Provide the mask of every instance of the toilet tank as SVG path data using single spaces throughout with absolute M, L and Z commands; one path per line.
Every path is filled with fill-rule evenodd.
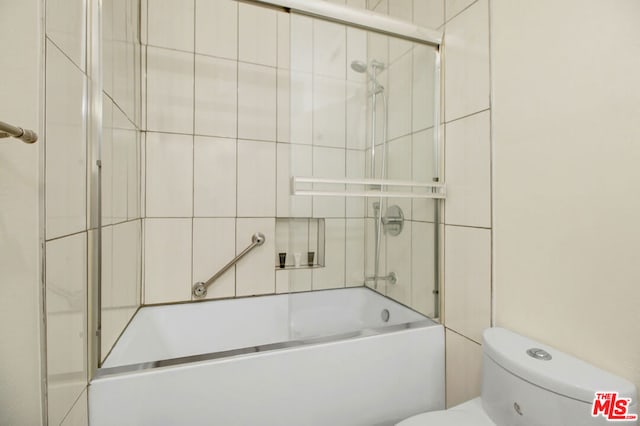
M 497 426 L 509 426 L 558 425 L 577 426 L 603 425 L 612 424 L 604 415 L 592 416 L 593 402 L 597 392 L 618 392 L 617 399 L 631 398 L 631 403 L 628 407 L 627 415 L 637 414 L 637 390 L 632 383 L 555 349 L 502 328 L 492 328 L 485 331 L 483 337 L 483 357 L 482 400 L 483 408 Z M 638 421 L 623 421 L 619 425 L 637 425 Z M 531 355 L 526 352 L 532 348 Z

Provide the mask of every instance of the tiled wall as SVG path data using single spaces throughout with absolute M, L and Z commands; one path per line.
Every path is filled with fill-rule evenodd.
M 105 2 L 103 12 L 102 68 L 104 90 L 101 97 L 103 114 L 101 153 L 96 139 L 90 136 L 96 123 L 90 121 L 90 92 L 100 84 L 93 72 L 88 35 L 92 30 L 90 11 L 98 5 L 87 1 L 48 0 L 46 4 L 45 159 L 46 278 L 47 376 L 48 424 L 86 425 L 87 394 L 86 388 L 92 363 L 89 334 L 92 327 L 88 322 L 88 290 L 94 283 L 96 260 L 94 243 L 98 237 L 94 212 L 97 206 L 92 199 L 98 182 L 94 160 L 102 159 L 102 288 L 102 351 L 104 356 L 139 305 L 141 274 L 141 253 L 139 121 L 140 117 L 139 77 L 140 73 L 139 52 L 136 48 L 138 1 Z
M 489 59 L 489 0 L 465 1 L 446 0 L 444 6 L 446 23 L 443 60 L 444 76 L 444 102 L 445 162 L 444 173 L 447 186 L 447 199 L 444 205 L 444 224 L 443 317 L 446 331 L 447 371 L 447 405 L 451 406 L 480 395 L 482 331 L 491 325 L 492 288 L 491 257 L 492 238 L 491 197 L 491 125 Z
M 45 167 L 46 243 L 45 247 L 46 265 L 46 337 L 48 424 L 60 425 L 73 407 L 86 409 L 86 395 L 84 391 L 88 381 L 88 333 L 87 310 L 88 280 L 88 213 L 87 204 L 88 184 L 87 149 L 88 145 L 86 104 L 89 85 L 86 36 L 87 28 L 87 6 L 85 2 L 47 1 L 46 6 L 46 28 L 45 135 Z
M 102 289 L 101 310 L 102 317 L 101 356 L 103 361 L 141 302 L 142 268 L 141 147 L 141 47 L 139 39 L 139 2 L 135 0 L 116 2 L 102 2 L 102 68 L 103 72 L 102 103 L 102 206 L 102 246 L 101 285 Z
M 29 146 L 13 138 L 0 139 L 0 231 L 0 334 L 2 340 L 0 351 L 0 425 L 38 425 L 42 424 L 41 353 L 41 297 L 40 262 L 39 159 L 43 141 L 41 124 L 41 99 L 42 43 L 41 2 L 37 0 L 15 2 L 0 1 L 0 46 L 3 53 L 0 58 L 0 120 L 39 132 L 40 141 Z
M 379 78 L 389 88 L 389 178 L 431 180 L 432 145 L 433 51 L 355 29 L 228 0 L 179 2 L 149 0 L 146 9 L 147 72 L 146 77 L 147 135 L 146 144 L 145 299 L 146 304 L 191 300 L 191 283 L 207 279 L 249 243 L 252 232 L 263 231 L 268 241 L 224 276 L 207 294 L 211 298 L 363 285 L 365 270 L 373 276 L 373 211 L 366 212 L 364 200 L 335 197 L 300 198 L 288 195 L 291 175 L 341 178 L 364 176 L 368 160 L 367 76 L 354 72 L 349 65 L 355 60 L 366 61 L 375 57 L 389 65 Z M 388 266 L 399 275 L 399 285 L 380 288 L 383 292 L 426 313 L 433 314 L 433 205 L 427 201 L 391 200 L 403 206 L 407 220 L 402 236 L 387 239 Z M 324 269 L 274 271 L 278 252 L 287 251 L 287 243 L 275 231 L 275 217 L 326 217 L 326 260 Z M 383 2 L 384 12 L 412 20 L 413 1 L 396 8 Z M 348 5 L 365 9 L 366 1 L 349 0 Z M 385 273 L 385 258 L 379 272 Z
M 343 177 L 350 172 L 344 161 L 361 156 L 357 164 L 364 164 L 364 152 L 358 148 L 348 149 L 347 140 L 356 145 L 356 138 L 363 138 L 363 111 L 345 112 L 358 99 L 347 98 L 347 87 L 353 91 L 364 86 L 363 76 L 348 72 L 347 57 L 366 59 L 364 33 L 348 34 L 344 26 L 314 23 L 308 18 L 291 18 L 288 14 L 230 0 L 206 1 L 148 1 L 146 8 L 146 103 L 147 135 L 146 139 L 145 304 L 191 300 L 191 283 L 206 280 L 249 244 L 253 232 L 264 232 L 267 242 L 248 256 L 209 289 L 208 298 L 227 297 L 324 288 L 363 284 L 364 258 L 360 256 L 345 257 L 346 248 L 356 246 L 364 252 L 364 205 L 339 199 L 290 199 L 289 182 L 291 175 L 311 175 L 312 170 L 324 176 Z M 276 271 L 277 252 L 287 250 L 287 241 L 276 242 L 276 217 L 326 217 L 328 266 L 319 270 Z M 356 128 L 361 134 L 347 135 L 350 128 Z M 360 120 L 360 126 L 347 126 L 353 120 Z M 290 59 L 290 45 L 294 52 Z

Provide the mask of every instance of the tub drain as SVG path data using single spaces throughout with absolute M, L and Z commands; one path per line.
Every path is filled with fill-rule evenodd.
M 383 321 L 384 322 L 388 322 L 390 317 L 390 314 L 388 309 L 383 309 L 381 312 L 381 318 Z

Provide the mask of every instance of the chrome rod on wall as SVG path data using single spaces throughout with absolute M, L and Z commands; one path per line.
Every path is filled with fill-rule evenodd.
M 0 121 L 0 138 L 14 137 L 26 143 L 31 144 L 37 141 L 38 137 L 37 133 L 31 130 L 11 125 L 7 123 Z
M 207 292 L 207 288 L 248 253 L 256 247 L 262 245 L 266 240 L 264 234 L 260 233 L 255 233 L 252 237 L 252 241 L 250 245 L 223 267 L 214 275 L 205 282 L 198 282 L 193 285 L 192 291 L 194 296 L 198 298 L 206 297 Z

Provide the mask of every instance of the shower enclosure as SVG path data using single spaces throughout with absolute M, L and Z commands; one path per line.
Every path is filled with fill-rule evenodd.
M 444 400 L 444 340 L 440 317 L 438 251 L 439 201 L 446 196 L 439 169 L 440 33 L 389 16 L 388 2 L 380 2 L 372 12 L 316 0 L 261 0 L 242 2 L 219 0 L 212 2 L 191 1 L 195 10 L 185 10 L 185 2 L 176 1 L 166 10 L 150 0 L 127 11 L 132 23 L 139 14 L 149 33 L 139 56 L 136 34 L 130 34 L 132 43 L 107 39 L 111 31 L 103 31 L 104 85 L 92 88 L 100 98 L 102 147 L 94 155 L 107 164 L 97 167 L 93 181 L 98 197 L 93 247 L 99 284 L 92 293 L 91 358 L 96 364 L 90 391 L 91 420 L 97 424 L 134 419 L 140 424 L 155 424 L 158 415 L 205 425 L 207 413 L 235 420 L 242 394 L 267 399 L 254 385 L 258 381 L 271 389 L 263 414 L 277 424 L 299 424 L 305 412 L 316 412 L 315 424 L 343 424 L 359 410 L 364 425 L 379 417 L 389 424 L 415 412 L 441 408 Z M 303 397 L 294 411 L 280 410 L 283 394 L 290 406 L 302 381 L 310 395 L 327 395 L 324 405 L 344 408 L 327 410 Z M 133 75 L 123 78 L 108 60 L 119 49 L 131 49 Z M 175 20 L 191 25 L 192 37 L 163 29 L 155 39 L 150 33 Z M 141 191 L 123 196 L 114 190 L 122 175 Z M 117 264 L 126 266 L 129 293 L 120 298 Z M 183 403 L 202 394 L 211 408 L 200 413 Z M 240 35 L 234 48 L 216 41 L 223 30 Z M 261 30 L 249 26 L 272 28 L 277 43 L 259 40 Z M 125 262 L 120 254 L 123 247 L 138 254 Z M 215 381 L 222 388 L 209 391 L 201 386 Z M 345 381 L 336 393 L 337 369 Z M 235 21 L 238 28 L 225 28 L 225 17 Z M 326 365 L 317 360 L 332 358 L 341 365 Z M 400 378 L 405 385 L 401 391 L 390 386 Z M 366 413 L 367 403 L 380 410 Z M 346 402 L 350 394 L 363 396 Z M 332 411 L 337 417 L 321 417 Z
M 93 49 L 92 66 L 102 69 L 91 88 L 94 143 L 88 156 L 96 166 L 90 175 L 92 232 L 89 247 L 95 263 L 91 264 L 90 339 L 93 413 L 114 413 L 111 386 L 133 389 L 158 386 L 153 375 L 183 377 L 181 372 L 201 367 L 217 371 L 236 358 L 249 364 L 306 354 L 299 371 L 312 371 L 315 361 L 336 342 L 353 385 L 365 386 L 365 375 L 386 384 L 405 374 L 415 378 L 404 392 L 422 397 L 405 399 L 408 411 L 438 408 L 443 403 L 443 331 L 434 321 L 440 318 L 438 251 L 439 202 L 446 195 L 439 168 L 440 33 L 391 17 L 388 2 L 380 2 L 372 12 L 314 0 L 265 0 L 246 2 L 219 0 L 208 2 L 173 2 L 165 8 L 154 2 L 127 2 L 126 10 L 116 11 L 108 1 L 101 6 L 102 44 Z M 226 330 L 214 312 L 232 312 L 238 322 L 270 324 L 277 333 L 242 334 L 240 329 Z M 347 360 L 358 361 L 363 352 L 388 353 L 363 343 L 389 348 L 385 375 L 374 370 L 381 365 L 373 357 L 368 367 L 347 368 Z M 197 345 L 201 326 L 231 342 L 223 348 Z M 309 383 L 309 392 L 331 392 L 332 382 Z M 409 414 L 380 407 L 391 420 Z M 176 351 L 149 353 L 145 350 L 167 344 Z M 170 327 L 162 312 L 180 312 Z M 173 21 L 181 21 L 180 31 L 164 30 Z M 414 348 L 413 343 L 428 335 L 429 344 Z M 229 385 L 254 382 L 252 375 Z M 180 387 L 180 398 L 196 391 Z M 130 357 L 132 348 L 144 354 L 143 358 Z M 253 234 L 260 235 L 260 243 L 248 243 Z M 178 337 L 194 340 L 180 345 Z M 387 399 L 383 390 L 375 398 Z M 424 366 L 416 360 L 430 358 Z M 223 24 L 235 21 L 235 29 Z M 117 403 L 130 404 L 129 397 Z M 143 26 L 135 28 L 139 16 Z
M 281 179 L 291 179 L 291 192 L 278 201 L 280 226 L 287 230 L 276 234 L 278 251 L 304 252 L 305 230 L 297 220 L 283 218 L 317 218 L 324 222 L 325 263 L 322 268 L 291 267 L 289 271 L 276 271 L 291 292 L 348 286 L 365 285 L 432 318 L 439 318 L 438 220 L 438 199 L 444 198 L 444 186 L 440 183 L 438 131 L 439 98 L 439 56 L 437 43 L 392 36 L 385 32 L 342 24 L 339 20 L 314 18 L 314 11 L 304 10 L 290 15 L 290 56 L 279 72 L 284 82 L 289 81 L 289 131 L 287 143 L 278 147 L 286 172 Z M 292 299 L 291 314 L 294 318 L 298 309 Z

